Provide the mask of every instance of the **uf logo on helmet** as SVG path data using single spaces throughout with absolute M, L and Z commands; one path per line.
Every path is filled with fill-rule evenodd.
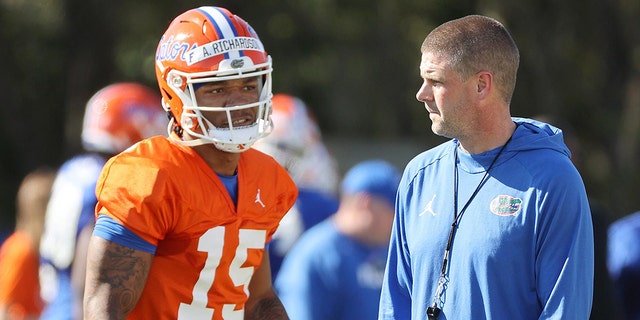
M 244 60 L 238 59 L 236 59 L 231 62 L 231 67 L 235 69 L 242 68 L 244 65 Z

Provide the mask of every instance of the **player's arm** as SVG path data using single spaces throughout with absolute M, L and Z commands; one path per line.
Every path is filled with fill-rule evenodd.
M 129 312 L 133 309 L 137 302 L 145 285 L 153 257 L 152 253 L 134 249 L 118 244 L 94 235 L 90 241 L 87 258 L 87 268 L 84 303 L 84 313 L 85 319 L 124 319 Z
M 265 250 L 260 267 L 255 272 L 249 285 L 249 298 L 245 306 L 245 320 L 276 320 L 289 319 L 283 305 L 273 289 L 272 282 L 271 271 L 268 252 Z

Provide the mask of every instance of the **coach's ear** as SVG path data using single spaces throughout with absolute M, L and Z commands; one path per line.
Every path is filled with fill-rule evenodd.
M 479 100 L 485 99 L 488 97 L 493 89 L 493 76 L 490 72 L 486 71 L 481 71 L 476 74 L 476 85 L 478 97 Z

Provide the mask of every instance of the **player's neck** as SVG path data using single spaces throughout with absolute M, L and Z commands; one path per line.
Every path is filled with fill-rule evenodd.
M 231 176 L 236 173 L 237 168 L 240 157 L 240 153 L 231 153 L 222 151 L 218 149 L 212 144 L 206 144 L 204 145 L 194 146 L 193 149 L 198 153 L 214 172 L 222 175 Z

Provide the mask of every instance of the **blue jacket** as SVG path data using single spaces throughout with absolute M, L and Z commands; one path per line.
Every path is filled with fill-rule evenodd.
M 460 220 L 453 242 L 446 275 L 446 287 L 440 307 L 443 311 L 438 320 L 481 319 L 588 319 L 592 305 L 594 252 L 591 216 L 583 181 L 570 160 L 570 152 L 564 143 L 561 129 L 529 119 L 514 118 L 518 126 L 511 140 L 495 163 L 486 180 Z M 434 299 L 450 227 L 453 221 L 454 152 L 459 143 L 454 139 L 418 155 L 406 167 L 399 187 L 395 218 L 380 304 L 379 319 L 426 319 L 425 311 Z M 478 185 L 487 168 L 499 152 L 500 147 L 474 156 L 458 149 L 458 211 L 462 208 Z

